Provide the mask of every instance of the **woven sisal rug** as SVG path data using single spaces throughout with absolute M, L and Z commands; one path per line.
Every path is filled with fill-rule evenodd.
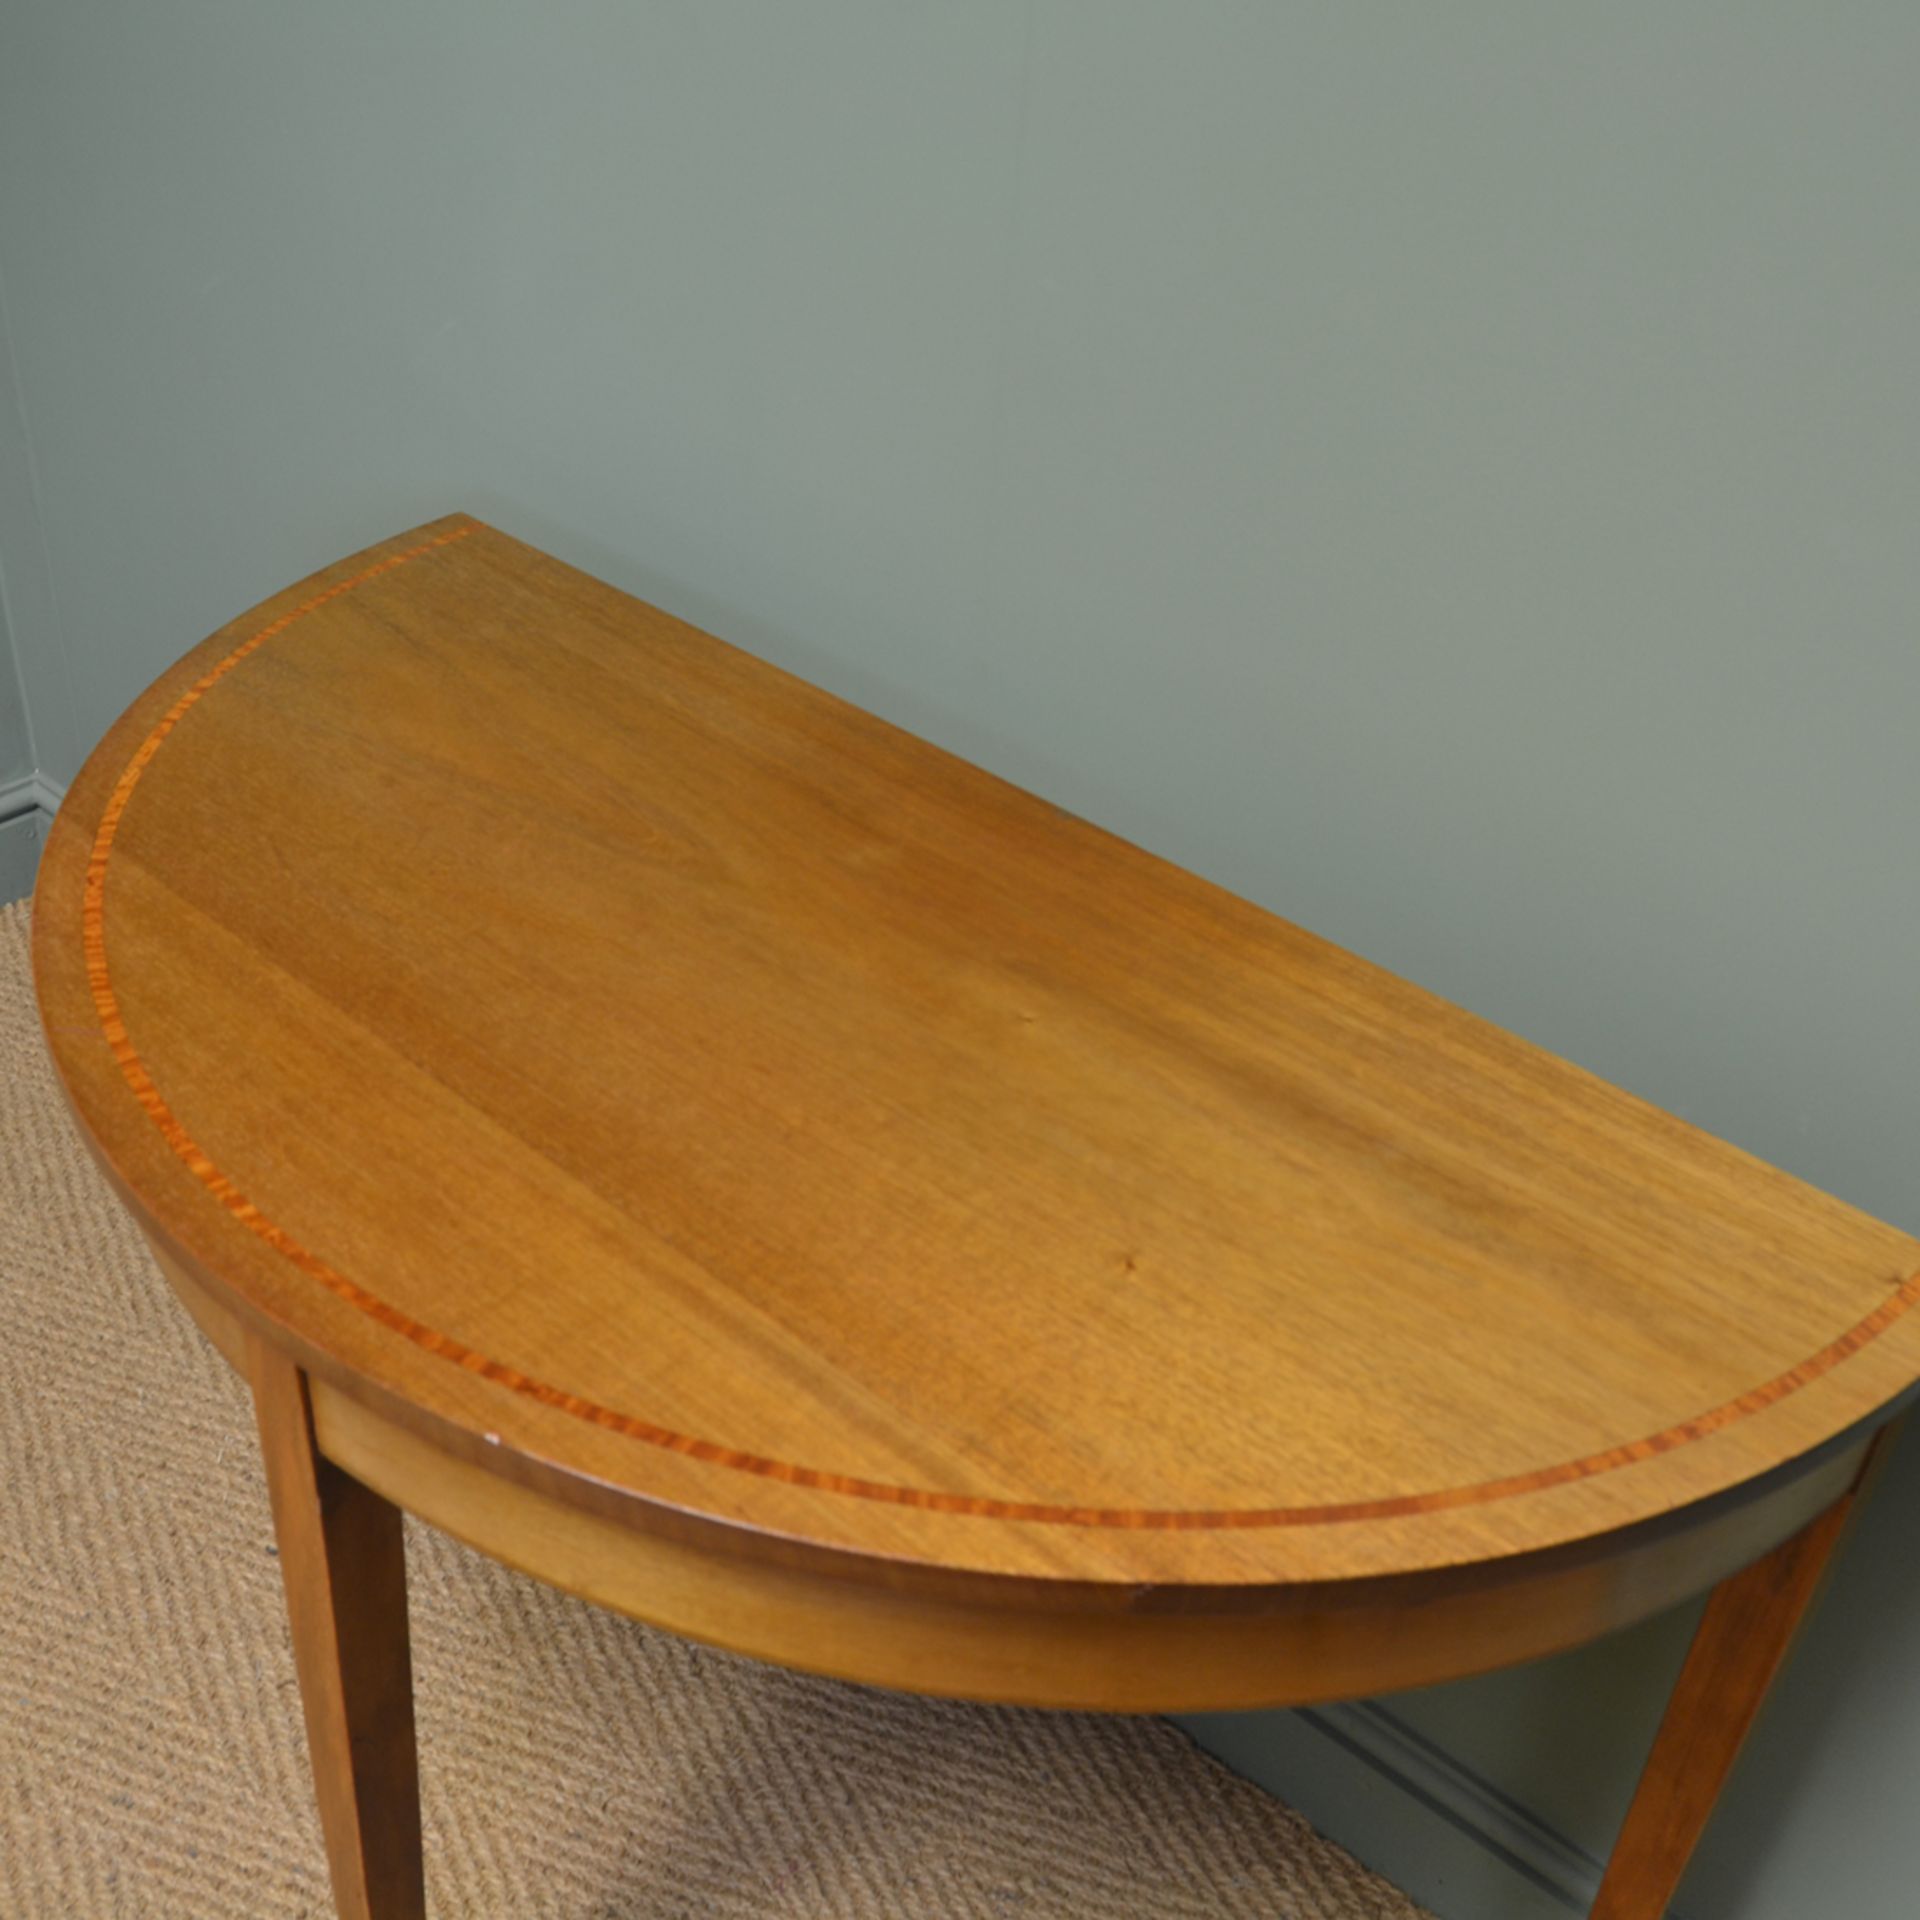
M 948 1705 L 808 1678 L 693 1646 L 566 1598 L 421 1528 L 408 1537 L 430 1908 L 442 1920 L 1011 1920 L 1423 1920 L 1414 1904 L 1162 1722 Z M 41 1046 L 31 1000 L 25 904 L 0 910 L 0 1917 L 11 1920 L 290 1920 L 331 1915 L 265 1497 L 246 1394 L 180 1310 L 73 1136 Z

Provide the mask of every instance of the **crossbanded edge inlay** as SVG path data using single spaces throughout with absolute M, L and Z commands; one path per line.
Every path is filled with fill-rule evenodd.
M 95 832 L 83 890 L 83 947 L 87 981 L 104 1038 L 131 1092 L 174 1153 L 226 1213 L 338 1298 L 432 1355 L 541 1404 L 636 1441 L 706 1463 L 815 1491 L 945 1513 L 1020 1522 L 1115 1529 L 1194 1530 L 1281 1528 L 1391 1519 L 1491 1502 L 1574 1483 L 1673 1451 L 1763 1411 L 1844 1363 L 1920 1301 L 1920 1271 L 1910 1277 L 1857 1324 L 1798 1364 L 1733 1399 L 1643 1438 L 1528 1472 L 1467 1485 L 1351 1502 L 1230 1509 L 1109 1508 L 1008 1500 L 874 1481 L 764 1456 L 684 1433 L 605 1406 L 525 1373 L 415 1319 L 332 1266 L 263 1213 L 187 1133 L 158 1088 L 128 1034 L 111 980 L 106 941 L 106 883 L 114 839 L 139 779 L 185 715 L 236 667 L 302 619 L 370 581 L 466 539 L 479 528 L 472 522 L 379 561 L 298 604 L 242 642 L 181 694 L 149 732 L 118 777 Z

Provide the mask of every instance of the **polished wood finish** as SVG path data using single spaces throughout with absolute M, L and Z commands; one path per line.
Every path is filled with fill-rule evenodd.
M 1872 1442 L 1851 1489 L 1815 1520 L 1746 1570 L 1720 1583 L 1708 1602 L 1676 1683 L 1591 1913 L 1591 1920 L 1662 1920 L 1775 1676 L 1803 1625 L 1887 1444 L 1885 1428 Z
M 396 1504 L 591 1599 L 768 1658 L 891 1685 L 1065 1706 L 1240 1707 L 1421 1684 L 1569 1645 L 1733 1575 L 1712 1619 L 1738 1618 L 1767 1577 L 1738 1573 L 1842 1500 L 1870 1440 L 1920 1381 L 1920 1243 L 1404 981 L 490 528 L 456 516 L 330 567 L 209 639 L 133 703 L 71 788 L 41 869 L 34 923 L 36 980 L 53 1055 L 81 1129 L 199 1323 L 255 1379 L 272 1469 L 307 1571 L 289 1579 L 343 1904 L 405 1864 L 370 1809 L 412 1792 Z M 1679 1744 L 1690 1807 L 1718 1787 L 1713 1754 Z M 1747 1713 L 1771 1664 L 1731 1662 L 1726 1680 Z M 365 1741 L 406 1747 L 384 1784 Z M 1624 1857 L 1661 1855 L 1638 1815 Z
M 1110 1608 L 1068 1587 L 1054 1591 L 1051 1606 L 1011 1605 L 993 1589 L 965 1602 L 836 1577 L 630 1528 L 452 1455 L 337 1388 L 311 1384 L 315 1442 L 326 1459 L 442 1530 L 551 1584 L 628 1615 L 741 1652 L 872 1684 L 1016 1704 L 1141 1711 L 1298 1704 L 1418 1686 L 1576 1645 L 1672 1605 L 1745 1564 L 1845 1495 L 1871 1442 L 1861 1439 L 1742 1503 L 1713 1510 L 1690 1525 L 1651 1527 L 1599 1557 L 1544 1556 L 1487 1573 L 1295 1589 L 1282 1607 L 1190 1599 L 1170 1616 Z M 229 1359 L 246 1354 L 246 1331 L 159 1249 L 161 1266 L 194 1319 Z
M 421 1920 L 425 1913 L 421 1831 L 401 1516 L 395 1506 L 324 1458 L 316 1448 L 306 1379 L 275 1349 L 254 1340 L 246 1348 L 284 1580 L 318 1804 L 340 1920 Z
M 1265 913 L 493 531 L 459 519 L 371 551 L 265 605 L 167 674 L 103 743 L 69 797 L 42 871 L 36 962 L 57 1060 L 86 1128 L 162 1239 L 321 1377 L 386 1395 L 455 1448 L 638 1525 L 699 1525 L 854 1578 L 858 1567 L 1104 1584 L 1114 1596 L 1376 1577 L 1556 1548 L 1727 1494 L 1886 1407 L 1920 1375 L 1920 1244 Z

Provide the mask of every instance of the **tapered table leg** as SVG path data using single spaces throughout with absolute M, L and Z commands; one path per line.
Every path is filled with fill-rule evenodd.
M 423 1920 L 425 1906 L 402 1527 L 399 1510 L 318 1455 L 305 1374 L 263 1344 L 249 1340 L 248 1358 L 283 1573 L 316 1793 L 340 1920 Z
M 1881 1433 L 1853 1489 L 1813 1522 L 1755 1564 L 1727 1578 L 1714 1590 L 1691 1644 L 1591 1911 L 1591 1920 L 1662 1920 L 1752 1724 L 1808 1610 L 1888 1438 Z

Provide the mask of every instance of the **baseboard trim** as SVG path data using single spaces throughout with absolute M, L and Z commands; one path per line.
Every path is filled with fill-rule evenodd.
M 1299 1718 L 1494 1857 L 1556 1903 L 1577 1915 L 1589 1912 L 1605 1864 L 1375 1702 L 1362 1701 L 1300 1711 Z
M 57 783 L 36 772 L 0 784 L 0 903 L 8 903 L 25 895 L 32 890 L 41 852 L 65 791 Z
M 1229 1768 L 1270 1792 L 1441 1920 L 1559 1920 L 1588 1913 L 1603 1873 L 1602 1860 L 1378 1702 L 1360 1700 L 1280 1713 L 1176 1716 L 1176 1724 Z
M 50 824 L 64 798 L 64 788 L 43 774 L 36 771 L 0 784 L 0 823 L 10 822 L 25 814 L 38 813 L 44 816 L 44 825 Z
M 1375 1702 L 1362 1701 L 1300 1711 L 1298 1717 L 1506 1866 L 1547 1897 L 1577 1915 L 1587 1915 L 1599 1888 L 1606 1863 Z M 1685 1920 L 1681 1908 L 1669 1907 L 1665 1920 Z
M 28 777 L 36 795 L 36 804 L 50 826 L 65 798 L 66 788 L 42 772 L 37 771 Z

